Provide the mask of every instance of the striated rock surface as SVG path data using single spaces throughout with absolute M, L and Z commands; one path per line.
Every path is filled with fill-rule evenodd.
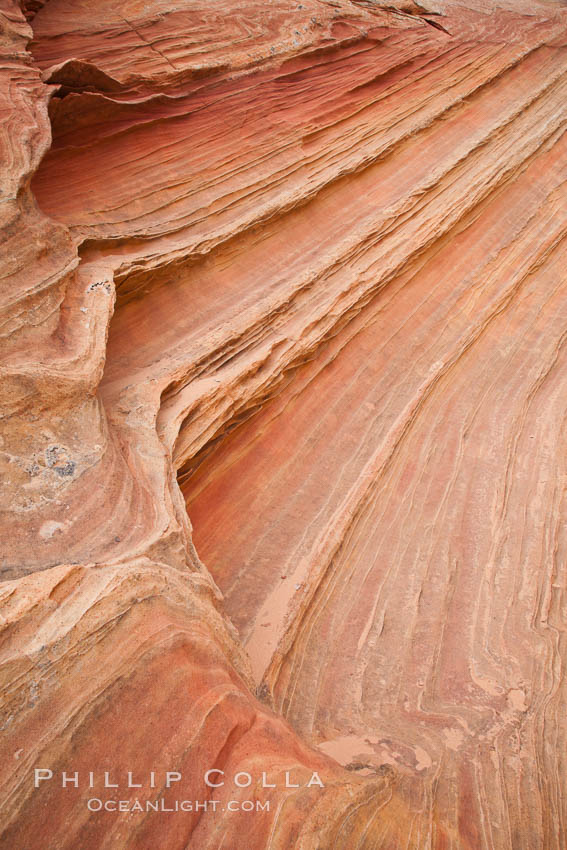
M 137 1 L 0 0 L 1 120 L 0 292 L 2 537 L 0 568 L 0 847 L 41 848 L 397 850 L 563 850 L 567 846 L 565 637 L 567 626 L 565 514 L 567 371 L 567 13 L 563 3 L 516 0 L 312 0 Z M 166 771 L 183 774 L 183 800 L 210 799 L 203 775 L 210 768 L 252 775 L 251 785 L 216 788 L 217 811 L 90 812 L 87 806 L 105 772 L 143 784 L 120 790 L 120 800 L 169 800 Z M 230 800 L 270 802 L 262 811 L 228 810 Z M 55 777 L 34 789 L 33 768 L 51 769 Z M 61 788 L 60 772 L 78 773 L 82 782 Z

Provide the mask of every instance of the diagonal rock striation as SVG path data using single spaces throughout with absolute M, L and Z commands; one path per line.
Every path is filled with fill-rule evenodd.
M 136 0 L 0 2 L 2 98 L 2 407 L 3 552 L 0 564 L 1 846 L 80 848 L 383 848 L 387 850 L 563 850 L 567 840 L 565 778 L 565 454 L 567 299 L 567 12 L 561 2 L 494 0 L 332 0 L 141 3 Z M 166 772 L 182 774 L 185 800 L 207 800 L 206 770 L 251 776 L 251 784 L 216 787 L 216 810 L 90 812 L 88 774 L 140 777 L 140 785 L 120 788 L 121 800 L 166 801 L 174 796 Z M 56 777 L 33 787 L 33 768 L 49 769 Z M 253 800 L 270 806 L 249 812 L 241 803 Z M 61 788 L 63 770 L 81 778 Z

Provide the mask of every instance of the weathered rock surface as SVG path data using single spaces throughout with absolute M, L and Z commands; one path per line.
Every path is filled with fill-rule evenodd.
M 138 2 L 134 0 L 0 0 L 2 152 L 1 258 L 2 558 L 0 565 L 1 786 L 0 846 L 8 848 L 218 848 L 562 850 L 567 846 L 565 636 L 567 625 L 565 512 L 567 371 L 567 11 L 560 2 L 311 0 Z M 166 799 L 165 770 L 184 774 L 183 799 L 206 800 L 205 770 L 249 771 L 253 786 L 216 789 L 217 800 L 270 800 L 269 812 L 89 813 L 93 789 L 47 782 L 33 789 L 33 768 L 156 777 L 156 788 L 121 789 L 120 799 Z M 276 788 L 259 787 L 264 770 Z M 316 771 L 325 787 L 306 784 Z M 285 788 L 287 772 L 301 787 Z

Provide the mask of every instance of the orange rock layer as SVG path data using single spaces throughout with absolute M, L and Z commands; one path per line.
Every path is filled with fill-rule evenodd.
M 0 1 L 2 124 L 0 350 L 2 537 L 0 601 L 1 848 L 259 850 L 564 850 L 567 845 L 565 635 L 567 631 L 565 415 L 567 404 L 567 14 L 563 3 L 516 0 L 395 0 L 224 0 Z M 90 812 L 88 799 L 114 793 L 95 784 L 106 773 L 143 784 L 119 790 L 122 801 L 210 800 L 204 776 L 208 769 L 250 774 L 251 785 L 215 788 L 216 810 Z M 182 793 L 168 787 L 167 770 L 183 775 Z M 37 767 L 55 774 L 34 788 Z M 82 778 L 61 788 L 62 771 Z

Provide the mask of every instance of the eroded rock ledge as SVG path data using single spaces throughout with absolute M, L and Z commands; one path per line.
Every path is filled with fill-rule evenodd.
M 565 441 L 567 301 L 567 12 L 559 2 L 313 0 L 136 2 L 132 0 L 0 0 L 2 122 L 1 464 L 4 509 L 0 596 L 2 703 L 0 847 L 243 849 L 563 850 L 567 844 L 565 797 Z M 219 799 L 270 799 L 270 812 L 88 813 L 89 788 L 33 787 L 32 768 L 157 775 L 157 787 L 133 793 L 148 799 L 166 796 L 165 770 L 183 773 L 185 799 L 206 799 L 205 770 L 250 771 L 255 785 L 216 792 Z M 266 770 L 277 787 L 262 790 L 258 778 Z M 306 784 L 315 771 L 325 786 Z M 284 787 L 291 771 L 300 788 Z

